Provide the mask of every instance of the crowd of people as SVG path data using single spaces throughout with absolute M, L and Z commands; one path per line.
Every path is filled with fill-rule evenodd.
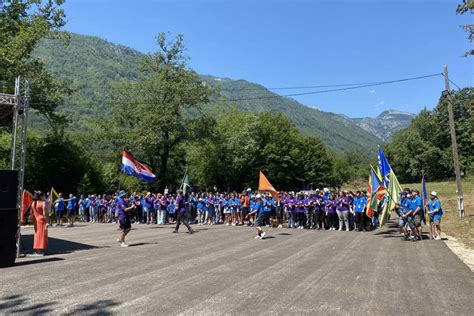
M 214 193 L 210 192 L 192 193 L 184 195 L 179 191 L 175 194 L 148 193 L 142 194 L 135 192 L 128 195 L 123 191 L 110 195 L 81 195 L 77 198 L 73 193 L 66 198 L 60 193 L 58 198 L 51 203 L 51 197 L 47 193 L 43 199 L 49 225 L 64 225 L 63 219 L 67 217 L 67 226 L 72 228 L 76 219 L 81 222 L 100 223 L 119 223 L 124 234 L 117 240 L 126 248 L 125 237 L 132 224 L 153 225 L 162 225 L 175 224 L 177 230 L 181 222 L 187 226 L 189 233 L 194 232 L 188 223 L 199 225 L 218 225 L 237 226 L 241 225 L 256 226 L 258 233 L 257 239 L 265 236 L 262 227 L 276 226 L 297 229 L 306 229 L 348 231 L 366 231 L 379 228 L 379 216 L 384 202 L 378 204 L 378 208 L 370 211 L 370 218 L 368 214 L 369 200 L 365 191 L 342 191 L 335 193 L 326 188 L 322 190 L 296 192 L 280 192 L 274 196 L 270 194 L 260 194 L 249 189 L 240 193 Z M 422 224 L 428 215 L 430 222 L 430 237 L 439 240 L 442 209 L 436 192 L 431 192 L 431 200 L 424 205 L 418 191 L 405 189 L 401 194 L 393 210 L 399 217 L 400 232 L 405 240 L 422 240 Z

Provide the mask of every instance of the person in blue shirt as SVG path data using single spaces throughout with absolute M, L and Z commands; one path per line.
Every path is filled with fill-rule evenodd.
M 274 203 L 274 201 L 270 194 L 268 196 L 263 198 L 262 200 L 264 215 L 264 224 L 268 227 L 270 227 L 270 216 Z
M 405 217 L 405 214 L 409 214 L 411 205 L 411 201 L 407 196 L 407 192 L 403 190 L 400 194 L 400 198 L 391 211 L 394 212 L 398 215 L 399 219 L 399 228 L 400 232 L 404 235 L 403 239 L 408 240 L 408 231 L 406 227 L 408 222 L 408 217 Z M 415 227 L 413 223 L 413 228 Z
M 407 194 L 407 198 L 406 206 L 408 210 L 405 210 L 405 211 L 402 215 L 403 218 L 406 219 L 406 223 L 407 223 L 411 231 L 411 233 L 415 236 L 410 236 L 410 238 L 408 238 L 409 234 L 408 230 L 405 224 L 404 229 L 404 231 L 406 239 L 411 239 L 415 240 L 414 237 L 419 238 L 418 231 L 414 219 L 414 211 L 413 207 L 414 205 L 413 200 L 411 195 Z
M 65 208 L 65 203 L 63 198 L 62 193 L 59 193 L 59 197 L 57 201 L 55 203 L 55 207 L 57 219 L 57 223 L 56 226 L 62 226 L 62 219 Z
M 206 200 L 206 224 L 209 225 L 213 225 L 214 223 L 214 199 L 211 193 L 209 195 Z
M 231 206 L 230 199 L 228 195 L 226 195 L 223 200 L 222 202 L 224 211 L 224 222 L 226 226 L 229 226 L 231 222 Z
M 365 192 L 357 191 L 353 200 L 355 217 L 356 227 L 355 231 L 363 231 L 367 229 L 364 226 L 364 213 L 367 203 L 367 198 Z
M 254 238 L 257 239 L 264 239 L 264 238 L 266 234 L 263 230 L 262 227 L 264 224 L 265 218 L 265 214 L 264 207 L 261 195 L 257 193 L 256 200 L 256 201 L 254 205 L 254 209 L 246 216 L 247 219 L 251 217 L 253 214 L 257 214 L 257 218 L 255 222 L 255 226 L 257 230 L 258 235 Z
M 174 224 L 174 219 L 175 211 L 176 207 L 175 202 L 172 197 L 169 197 L 168 202 L 168 223 L 170 224 Z
M 407 197 L 407 192 L 403 190 L 400 194 L 400 197 L 398 201 L 395 205 L 394 209 L 390 210 L 397 214 L 399 218 L 399 227 L 400 233 L 405 233 L 405 227 L 407 223 L 407 220 L 403 215 L 408 213 L 410 209 L 411 202 Z
M 86 213 L 85 208 L 86 210 L 86 204 L 85 200 L 84 195 L 81 195 L 79 201 L 78 200 L 79 210 L 80 222 L 85 222 L 86 220 Z
M 421 222 L 424 216 L 423 211 L 423 204 L 422 200 L 419 195 L 419 191 L 415 189 L 416 190 L 412 190 L 411 209 L 413 211 L 412 216 L 413 214 L 413 220 L 415 224 L 415 229 L 417 233 L 417 238 L 421 239 L 422 241 L 422 227 Z
M 201 196 L 198 200 L 197 205 L 197 215 L 198 225 L 203 225 L 204 221 L 204 216 L 205 210 L 204 212 L 205 206 L 202 198 Z
M 231 205 L 232 221 L 232 226 L 236 226 L 239 222 L 239 216 L 240 204 L 240 200 L 237 195 L 233 194 L 232 195 L 230 201 Z
M 428 204 L 428 214 L 430 217 L 430 237 L 433 239 L 437 240 L 441 240 L 441 230 L 440 226 L 441 218 L 443 214 L 443 212 L 440 201 L 437 196 L 437 193 L 433 190 L 430 195 L 430 201 Z
M 68 223 L 67 227 L 73 227 L 74 225 L 75 210 L 77 206 L 77 199 L 72 193 L 69 195 L 69 199 L 64 200 L 64 202 L 68 202 L 67 205 L 67 209 Z
M 87 195 L 89 196 L 84 200 L 85 204 L 86 216 L 86 222 L 89 222 L 91 219 L 91 214 L 90 210 L 91 202 L 91 195 Z

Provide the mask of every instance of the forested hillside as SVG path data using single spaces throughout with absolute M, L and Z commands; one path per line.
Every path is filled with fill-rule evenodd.
M 45 63 L 50 72 L 57 77 L 68 82 L 73 91 L 71 95 L 65 98 L 65 104 L 58 109 L 60 113 L 65 114 L 69 122 L 69 131 L 84 130 L 91 119 L 101 118 L 109 116 L 111 88 L 120 81 L 138 79 L 139 75 L 140 60 L 143 54 L 130 48 L 105 41 L 96 37 L 71 34 L 69 44 L 65 45 L 63 41 L 51 39 L 43 39 L 34 51 L 34 56 Z M 204 109 L 217 116 L 222 115 L 226 108 L 234 106 L 243 110 L 257 113 L 266 111 L 282 113 L 293 121 L 303 134 L 320 137 L 329 148 L 339 152 L 352 148 L 364 148 L 368 152 L 372 152 L 380 140 L 341 115 L 321 111 L 307 107 L 290 98 L 274 97 L 276 95 L 262 86 L 242 80 L 236 80 L 216 78 L 209 76 L 203 76 L 203 80 L 210 84 L 219 88 L 221 95 Z M 35 116 L 33 126 L 38 123 L 39 118 Z M 241 100 L 256 97 L 263 97 L 263 99 Z

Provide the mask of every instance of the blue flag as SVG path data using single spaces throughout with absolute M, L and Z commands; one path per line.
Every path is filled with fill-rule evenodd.
M 381 147 L 379 147 L 378 150 L 378 167 L 381 173 L 381 174 L 385 187 L 388 188 L 389 184 L 388 174 L 389 176 L 391 169 L 391 167 L 388 161 L 385 156 Z
M 427 200 L 428 196 L 427 197 L 426 182 L 424 175 L 423 174 L 422 181 L 422 192 L 423 206 Z

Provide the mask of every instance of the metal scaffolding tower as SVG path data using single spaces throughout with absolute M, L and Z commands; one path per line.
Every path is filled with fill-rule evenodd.
M 30 85 L 28 80 L 23 77 L 17 77 L 15 81 L 15 87 L 14 94 L 8 94 L 0 93 L 0 106 L 1 112 L 0 116 L 7 117 L 12 114 L 13 123 L 12 136 L 11 165 L 11 170 L 18 170 L 19 182 L 17 193 L 17 209 L 18 217 L 20 220 L 22 201 L 22 197 L 24 181 L 25 162 L 26 150 L 28 117 L 30 94 Z M 19 256 L 20 251 L 21 223 L 19 219 L 17 235 L 17 256 Z

